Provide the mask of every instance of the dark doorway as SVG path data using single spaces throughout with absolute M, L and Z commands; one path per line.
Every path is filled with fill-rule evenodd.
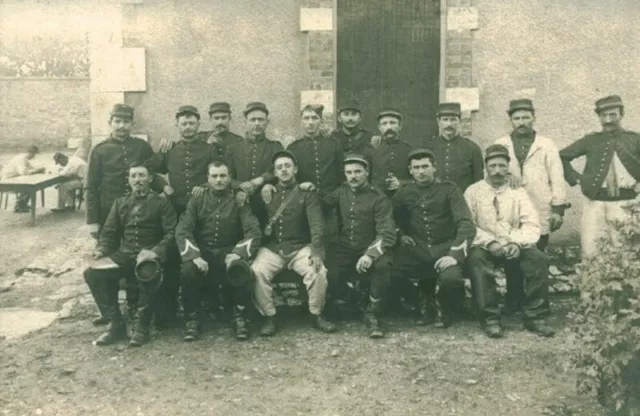
M 346 99 L 358 99 L 363 109 L 364 128 L 377 130 L 375 115 L 384 106 L 397 107 L 405 117 L 402 138 L 412 144 L 417 144 L 420 138 L 437 133 L 435 114 L 439 100 L 440 46 L 440 0 L 406 0 L 402 1 L 386 0 L 337 0 L 337 94 L 338 104 Z

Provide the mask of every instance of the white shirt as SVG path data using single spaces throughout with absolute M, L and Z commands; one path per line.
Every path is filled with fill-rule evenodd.
M 501 244 L 514 243 L 522 247 L 535 245 L 540 237 L 540 225 L 537 212 L 524 188 L 512 189 L 507 184 L 497 189 L 492 187 L 485 179 L 472 185 L 465 191 L 464 195 L 471 212 L 473 221 L 477 228 L 477 232 L 473 245 L 487 248 L 489 244 L 496 241 Z
M 76 156 L 72 156 L 68 158 L 68 162 L 66 166 L 58 166 L 59 172 L 60 175 L 70 177 L 76 177 L 80 179 L 84 178 L 86 170 L 86 165 L 87 165 L 85 161 Z
M 3 178 L 8 179 L 20 176 L 31 174 L 35 169 L 31 163 L 27 158 L 28 154 L 24 153 L 14 156 L 7 164 L 3 170 Z

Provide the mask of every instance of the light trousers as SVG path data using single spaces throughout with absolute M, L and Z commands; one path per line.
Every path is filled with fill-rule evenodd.
M 598 254 L 598 238 L 609 236 L 616 245 L 618 240 L 615 230 L 615 226 L 612 222 L 616 220 L 621 221 L 627 220 L 630 214 L 622 207 L 629 203 L 629 200 L 619 201 L 602 201 L 592 200 L 583 195 L 583 209 L 581 221 L 581 243 L 582 257 L 585 258 Z

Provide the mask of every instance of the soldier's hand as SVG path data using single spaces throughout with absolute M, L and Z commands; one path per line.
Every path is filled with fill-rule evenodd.
M 315 191 L 316 188 L 314 184 L 310 182 L 304 182 L 299 185 L 300 190 L 305 191 Z
M 492 242 L 488 247 L 489 252 L 495 257 L 501 257 L 505 255 L 505 250 L 501 243 L 496 242 Z
M 400 188 L 400 182 L 396 176 L 392 175 L 387 177 L 385 181 L 386 183 L 387 190 L 395 191 L 396 190 Z
M 208 268 L 209 266 L 208 264 L 203 258 L 199 257 L 192 260 L 195 265 L 201 272 L 206 273 L 208 272 Z
M 174 189 L 169 185 L 165 185 L 163 189 L 163 194 L 167 196 L 171 196 L 174 192 Z
M 261 197 L 264 203 L 267 204 L 271 203 L 273 195 L 273 194 L 277 192 L 277 190 L 275 186 L 270 184 L 267 184 L 262 187 L 261 192 Z
M 378 135 L 374 135 L 376 136 L 373 136 L 370 143 L 373 148 L 378 148 L 380 145 L 382 141 L 382 137 Z
M 239 186 L 240 189 L 249 195 L 251 195 L 254 193 L 255 189 L 255 188 L 251 182 L 252 181 L 248 181 L 241 183 Z
M 230 253 L 225 256 L 225 265 L 227 269 L 229 266 L 233 261 L 241 259 L 241 258 L 238 254 L 234 253 Z
M 313 254 L 309 256 L 309 265 L 313 268 L 316 273 L 320 271 L 323 266 L 323 261 L 321 257 L 317 254 Z
M 158 257 L 156 253 L 150 250 L 142 249 L 136 258 L 137 265 L 145 261 L 150 260 L 156 259 Z
M 552 213 L 550 217 L 549 218 L 549 223 L 550 231 L 552 232 L 557 230 L 562 226 L 563 222 L 563 216 L 557 213 Z
M 172 140 L 166 138 L 162 138 L 160 142 L 159 149 L 160 153 L 168 153 L 172 148 L 174 144 Z
M 636 183 L 634 187 L 634 192 L 637 192 L 635 193 L 640 194 L 640 181 L 636 182 Z
M 436 262 L 434 266 L 435 270 L 439 273 L 445 270 L 450 267 L 454 266 L 458 264 L 458 262 L 454 257 L 450 256 L 444 256 L 439 259 Z
M 413 238 L 407 235 L 404 235 L 400 237 L 401 243 L 402 245 L 406 245 L 415 246 L 416 244 Z
M 191 194 L 192 196 L 199 197 L 204 194 L 204 193 L 206 189 L 204 186 L 194 186 L 192 189 Z
M 98 259 L 104 256 L 104 254 L 101 250 L 97 250 L 97 249 L 93 251 L 92 254 L 91 253 L 93 259 Z
M 510 243 L 505 246 L 504 251 L 505 249 L 505 258 L 508 259 L 514 259 L 518 258 L 520 254 L 520 250 L 517 244 L 511 243 Z
M 356 271 L 359 273 L 366 273 L 373 263 L 373 258 L 368 255 L 364 254 L 366 255 L 361 256 L 358 261 L 356 265 Z
M 522 186 L 522 182 L 521 178 L 516 176 L 509 173 L 507 176 L 507 182 L 509 187 L 513 189 L 516 189 Z
M 248 197 L 247 193 L 246 193 L 243 191 L 238 191 L 236 194 L 236 202 L 237 202 L 239 206 L 243 206 L 245 203 Z

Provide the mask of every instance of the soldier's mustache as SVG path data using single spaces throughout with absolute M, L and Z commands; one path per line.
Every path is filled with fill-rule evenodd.
M 393 134 L 397 133 L 392 129 L 388 129 L 384 132 L 385 136 L 386 134 L 395 133 Z

